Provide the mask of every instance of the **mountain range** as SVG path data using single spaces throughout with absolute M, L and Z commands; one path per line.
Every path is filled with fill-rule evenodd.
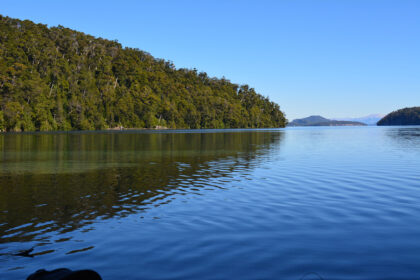
M 342 121 L 327 119 L 323 117 L 318 115 L 313 115 L 315 116 L 311 116 L 304 118 L 300 119 L 296 119 L 289 123 L 288 126 L 364 126 L 367 124 L 363 123 L 354 121 Z
M 372 114 L 367 116 L 355 118 L 333 118 L 333 120 L 344 121 L 348 121 L 359 122 L 364 123 L 368 125 L 376 125 L 377 122 L 385 116 L 386 115 L 380 114 Z

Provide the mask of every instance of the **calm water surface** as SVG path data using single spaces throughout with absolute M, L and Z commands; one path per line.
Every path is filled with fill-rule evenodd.
M 317 273 L 324 279 L 420 279 L 420 127 L 362 127 L 328 128 L 320 127 L 276 130 L 248 130 L 80 133 L 63 134 L 0 134 L 0 279 L 22 279 L 39 268 L 52 269 L 63 267 L 74 269 L 90 268 L 99 272 L 104 279 L 318 279 Z M 14 255 L 31 247 L 32 251 L 28 257 Z

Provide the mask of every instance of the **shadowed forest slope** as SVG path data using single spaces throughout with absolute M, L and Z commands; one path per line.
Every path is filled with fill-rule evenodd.
M 406 108 L 395 111 L 387 115 L 378 122 L 377 125 L 381 126 L 394 125 L 420 125 L 420 107 L 413 107 L 409 108 Z

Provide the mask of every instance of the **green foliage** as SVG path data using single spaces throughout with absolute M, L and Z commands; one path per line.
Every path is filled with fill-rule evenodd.
M 0 130 L 14 131 L 84 130 L 112 128 L 118 126 L 141 128 L 165 127 L 174 128 L 232 128 L 285 127 L 286 120 L 278 105 L 257 93 L 247 85 L 238 86 L 225 79 L 209 78 L 206 73 L 199 73 L 195 70 L 176 69 L 171 62 L 154 58 L 149 54 L 138 49 L 124 48 L 117 42 L 94 37 L 59 26 L 50 28 L 27 20 L 23 21 L 0 16 Z
M 5 124 L 4 115 L 3 111 L 0 111 L 0 132 L 4 131 L 5 129 Z
M 420 107 L 412 107 L 410 108 L 406 108 L 395 111 L 387 115 L 378 122 L 377 125 L 381 126 L 394 125 L 420 125 Z

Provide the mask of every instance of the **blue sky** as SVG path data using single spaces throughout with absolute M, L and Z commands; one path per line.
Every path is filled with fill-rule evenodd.
M 142 49 L 157 57 L 173 61 L 177 67 L 195 68 L 217 77 L 225 77 L 236 83 L 247 84 L 279 104 L 289 119 L 317 114 L 327 117 L 356 117 L 376 113 L 386 113 L 406 106 L 420 106 L 420 1 L 396 0 L 314 0 L 256 1 L 223 0 L 201 1 L 197 0 L 91 1 L 19 1 L 1 0 L 0 13 L 14 18 L 27 19 L 52 26 L 61 25 L 96 36 L 118 41 L 125 46 Z

